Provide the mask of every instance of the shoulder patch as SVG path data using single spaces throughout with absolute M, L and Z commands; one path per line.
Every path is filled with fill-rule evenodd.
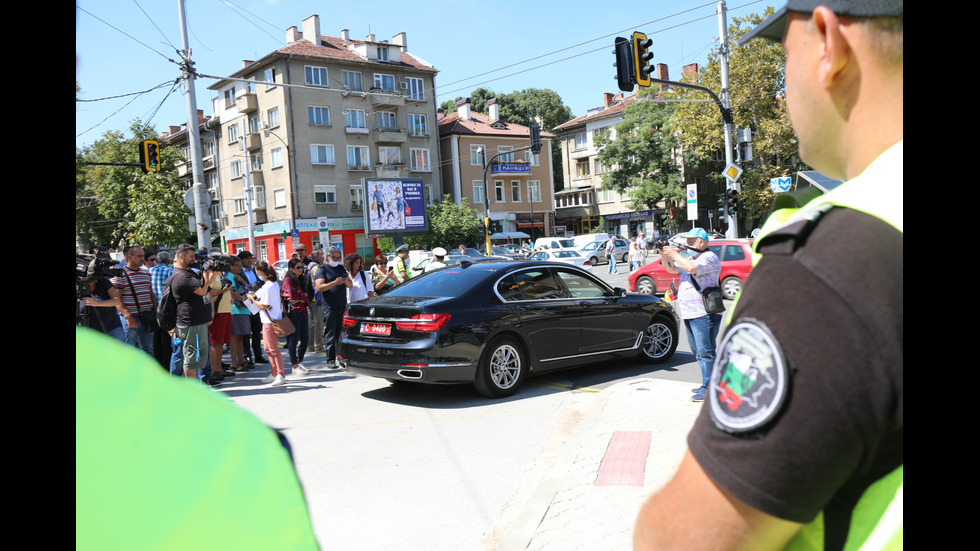
M 718 428 L 729 433 L 743 433 L 755 430 L 765 425 L 778 415 L 788 393 L 790 382 L 789 368 L 784 354 L 778 342 L 764 323 L 753 318 L 742 318 L 730 327 L 723 338 L 709 384 L 710 396 L 709 400 L 711 417 Z

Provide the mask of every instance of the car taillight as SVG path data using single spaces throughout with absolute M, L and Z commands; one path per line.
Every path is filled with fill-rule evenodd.
M 343 327 L 351 327 L 355 326 L 358 322 L 358 320 L 348 317 L 345 313 L 342 323 Z
M 434 314 L 420 314 L 406 320 L 396 321 L 395 324 L 399 329 L 405 331 L 428 332 L 432 332 L 440 330 L 447 324 L 451 316 L 450 314 L 442 313 Z

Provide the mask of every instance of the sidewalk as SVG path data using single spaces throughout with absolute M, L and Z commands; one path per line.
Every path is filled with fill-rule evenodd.
M 590 406 L 531 498 L 517 515 L 519 519 L 503 539 L 497 551 L 562 551 L 581 550 L 596 551 L 631 550 L 634 523 L 645 498 L 666 483 L 677 469 L 686 450 L 686 436 L 703 404 L 690 401 L 692 383 L 662 380 L 643 379 L 619 384 L 603 391 Z

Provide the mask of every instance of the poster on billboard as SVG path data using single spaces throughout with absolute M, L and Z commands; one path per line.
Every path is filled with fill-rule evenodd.
M 425 192 L 422 180 L 418 179 L 364 179 L 365 195 L 368 205 L 366 212 L 367 234 L 422 234 L 428 232 L 426 215 Z

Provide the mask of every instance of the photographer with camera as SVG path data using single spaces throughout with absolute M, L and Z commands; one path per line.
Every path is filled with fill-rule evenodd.
M 178 337 L 182 343 L 184 364 L 183 369 L 185 378 L 197 378 L 197 370 L 205 367 L 209 358 L 209 344 L 208 325 L 212 319 L 211 297 L 208 290 L 221 273 L 207 269 L 200 274 L 191 271 L 197 261 L 194 246 L 184 243 L 177 248 L 174 272 L 169 281 L 177 307 L 176 327 L 171 334 Z
M 86 256 L 77 257 L 78 265 L 83 268 L 75 273 L 78 286 L 78 297 L 85 307 L 84 324 L 88 327 L 113 337 L 122 342 L 126 343 L 126 332 L 120 319 L 122 304 L 119 291 L 112 285 L 110 278 L 114 275 L 114 269 L 110 268 L 114 263 L 109 257 L 107 253 L 98 253 L 94 259 L 89 262 Z
M 118 309 L 121 322 L 126 333 L 126 343 L 139 348 L 150 355 L 154 356 L 154 338 L 153 333 L 156 329 L 156 313 L 157 301 L 152 291 L 150 272 L 141 270 L 145 256 L 143 249 L 135 246 L 124 248 L 126 263 L 122 268 L 122 274 L 111 279 L 112 285 L 119 291 L 122 304 Z
M 708 236 L 706 230 L 699 228 L 694 228 L 686 234 L 687 246 L 680 249 L 664 245 L 660 252 L 665 270 L 673 274 L 679 274 L 680 282 L 677 292 L 677 299 L 674 304 L 687 329 L 689 345 L 697 360 L 702 374 L 702 387 L 693 390 L 692 401 L 700 402 L 704 399 L 715 358 L 716 342 L 722 319 L 721 313 L 707 313 L 702 295 L 703 290 L 718 287 L 721 266 L 719 257 L 708 248 Z

